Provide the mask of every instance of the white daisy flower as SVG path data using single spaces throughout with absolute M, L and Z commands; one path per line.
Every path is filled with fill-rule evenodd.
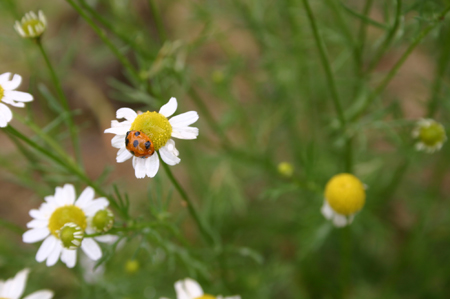
M 14 28 L 18 34 L 25 38 L 38 38 L 43 34 L 47 27 L 47 22 L 45 17 L 41 10 L 40 12 L 39 10 L 38 15 L 31 11 L 24 16 L 20 22 L 18 21 L 15 22 Z
M 9 107 L 4 104 L 8 104 L 15 107 L 25 107 L 25 102 L 29 102 L 33 100 L 33 96 L 28 93 L 17 91 L 14 89 L 18 88 L 22 81 L 22 77 L 20 75 L 14 74 L 12 78 L 11 77 L 12 74 L 8 72 L 0 75 L 0 127 L 6 127 L 8 123 L 12 120 L 12 113 Z
M 105 130 L 105 133 L 112 133 L 117 135 L 112 140 L 112 146 L 119 149 L 116 160 L 121 163 L 132 158 L 132 163 L 135 170 L 135 174 L 137 178 L 154 177 L 159 169 L 159 157 L 157 151 L 164 162 L 169 165 L 175 165 L 180 162 L 179 153 L 175 146 L 175 142 L 171 137 L 182 139 L 196 139 L 199 133 L 198 128 L 189 126 L 198 120 L 199 117 L 196 111 L 191 111 L 169 118 L 173 115 L 177 108 L 177 100 L 172 97 L 167 104 L 161 107 L 160 112 L 147 112 L 138 114 L 133 110 L 129 108 L 121 108 L 115 113 L 118 119 L 124 118 L 127 120 L 120 122 L 114 119 L 111 123 L 111 128 Z
M 321 208 L 321 212 L 326 219 L 331 220 L 336 227 L 344 227 L 352 223 L 354 218 L 354 215 L 361 210 L 365 203 L 366 194 L 365 191 L 365 187 L 358 178 L 351 174 L 345 173 L 344 173 L 333 176 L 328 182 L 325 188 L 325 198 L 323 206 Z
M 186 277 L 186 279 L 175 282 L 175 288 L 177 299 L 241 299 L 241 296 L 230 296 L 226 297 L 220 296 L 214 296 L 204 293 L 199 283 L 192 279 Z M 168 299 L 166 298 L 159 298 L 162 299 Z
M 28 230 L 23 235 L 23 241 L 26 243 L 33 243 L 44 240 L 39 249 L 36 255 L 36 261 L 41 262 L 46 261 L 46 266 L 53 266 L 60 259 L 70 268 L 74 267 L 76 263 L 76 258 L 77 248 L 80 247 L 88 257 L 95 261 L 101 258 L 102 254 L 100 247 L 93 238 L 84 238 L 85 234 L 95 233 L 95 229 L 91 227 L 89 219 L 97 214 L 97 212 L 104 210 L 109 204 L 107 198 L 100 198 L 94 199 L 95 193 L 91 187 L 87 187 L 76 200 L 76 196 L 74 186 L 67 183 L 64 187 L 57 187 L 54 195 L 45 197 L 45 201 L 38 210 L 34 209 L 30 211 L 30 216 L 34 219 L 27 224 Z M 105 235 L 103 236 L 95 237 L 96 240 L 102 242 L 109 242 L 117 237 Z
M 17 273 L 15 277 L 4 281 L 0 280 L 0 299 L 20 299 L 25 289 L 26 284 L 29 272 L 29 269 L 25 269 Z M 53 298 L 53 292 L 49 290 L 41 290 L 33 293 L 23 298 L 24 299 L 49 299 Z
M 412 133 L 413 138 L 418 139 L 415 146 L 418 151 L 424 151 L 428 153 L 433 153 L 441 149 L 444 143 L 447 139 L 445 128 L 441 124 L 437 122 L 432 119 L 420 119 L 417 123 L 415 128 Z

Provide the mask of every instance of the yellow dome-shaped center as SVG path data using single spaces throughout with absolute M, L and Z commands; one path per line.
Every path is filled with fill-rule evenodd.
M 59 231 L 65 224 L 69 223 L 73 223 L 78 225 L 84 232 L 87 226 L 86 216 L 82 210 L 76 206 L 72 205 L 68 205 L 59 208 L 54 211 L 49 219 L 49 223 L 48 227 L 50 231 L 55 237 L 59 238 Z
M 205 294 L 201 296 L 194 299 L 215 299 L 216 297 L 211 295 Z
M 167 118 L 163 115 L 157 112 L 152 112 L 148 111 L 144 113 L 137 116 L 133 123 L 130 130 L 135 130 L 144 132 L 152 141 L 154 145 L 154 149 L 158 150 L 162 147 L 167 143 L 171 136 L 172 131 L 172 127 Z
M 328 182 L 325 188 L 325 198 L 334 211 L 343 215 L 351 215 L 361 210 L 365 203 L 366 196 L 364 187 L 360 180 L 352 174 L 342 173 L 331 178 Z
M 420 139 L 425 145 L 432 146 L 445 141 L 446 137 L 446 135 L 444 127 L 440 124 L 436 122 L 432 122 L 429 126 L 423 127 L 420 130 L 419 137 Z

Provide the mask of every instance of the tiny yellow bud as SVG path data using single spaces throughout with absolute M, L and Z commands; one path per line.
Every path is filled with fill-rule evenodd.
M 140 268 L 139 263 L 137 260 L 128 260 L 125 265 L 125 270 L 128 274 L 132 274 L 136 273 L 139 269 Z
M 364 186 L 358 178 L 351 174 L 345 173 L 344 173 L 333 176 L 328 182 L 325 188 L 325 199 L 334 211 L 342 215 L 351 215 L 361 210 L 365 203 L 366 194 Z
M 278 164 L 278 170 L 279 174 L 285 177 L 290 178 L 293 174 L 294 170 L 293 165 L 287 162 L 282 162 Z

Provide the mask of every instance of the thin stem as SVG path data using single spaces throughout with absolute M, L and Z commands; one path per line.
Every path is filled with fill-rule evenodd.
M 358 47 L 359 56 L 358 67 L 358 75 L 361 76 L 363 72 L 364 60 L 364 51 L 366 38 L 367 30 L 367 23 L 365 20 L 361 20 L 360 28 L 358 34 L 360 43 Z M 367 0 L 364 8 L 362 12 L 364 16 L 368 16 L 373 3 L 373 0 Z
M 156 25 L 160 41 L 163 43 L 167 40 L 167 36 L 165 31 L 159 11 L 154 0 L 148 0 L 148 1 L 152 15 Z
M 161 163 L 167 175 L 187 205 L 189 213 L 190 213 L 194 221 L 199 229 L 202 236 L 208 243 L 216 245 L 216 240 L 205 226 L 196 209 L 193 204 L 193 203 L 172 173 L 168 165 L 161 161 Z
M 346 298 L 349 290 L 348 288 L 350 284 L 351 272 L 351 235 L 350 226 L 348 225 L 340 230 L 341 236 L 341 256 L 340 263 L 341 293 L 341 298 Z
M 71 139 L 73 145 L 76 161 L 81 169 L 83 167 L 82 158 L 79 140 L 75 124 L 71 115 L 67 97 L 66 97 L 59 79 L 45 50 L 42 44 L 41 39 L 37 39 L 37 44 L 43 57 L 50 72 L 53 83 L 55 85 L 59 100 L 66 114 L 65 120 L 69 128 Z
M 314 15 L 309 4 L 308 0 L 302 0 L 307 13 L 317 46 L 319 50 L 320 58 L 323 66 L 325 70 L 327 80 L 330 87 L 331 96 L 341 125 L 341 128 L 345 129 L 346 125 L 346 122 L 343 111 L 341 106 L 337 89 L 329 60 L 327 55 L 325 46 L 319 34 Z
M 128 60 L 110 40 L 102 29 L 100 29 L 88 15 L 83 11 L 81 7 L 76 4 L 73 0 L 66 0 L 85 20 L 102 40 L 110 49 L 122 64 L 127 70 L 133 78 L 139 82 L 142 81 L 138 73 L 131 63 Z
M 407 49 L 403 54 L 398 61 L 394 66 L 389 72 L 380 84 L 376 87 L 374 91 L 367 99 L 356 114 L 351 118 L 352 121 L 356 119 L 364 113 L 365 111 L 384 90 L 386 87 L 395 76 L 403 64 L 414 50 L 428 34 L 432 30 L 444 19 L 446 15 L 450 10 L 450 6 L 448 6 L 440 15 L 434 23 L 429 25 L 417 36 L 413 42 Z

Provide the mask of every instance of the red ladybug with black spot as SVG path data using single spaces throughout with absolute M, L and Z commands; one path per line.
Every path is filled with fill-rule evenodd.
M 128 131 L 125 138 L 125 144 L 128 151 L 133 155 L 137 157 L 144 158 L 148 158 L 154 154 L 154 147 L 153 143 L 149 137 L 144 133 L 140 131 L 134 130 L 132 131 Z

